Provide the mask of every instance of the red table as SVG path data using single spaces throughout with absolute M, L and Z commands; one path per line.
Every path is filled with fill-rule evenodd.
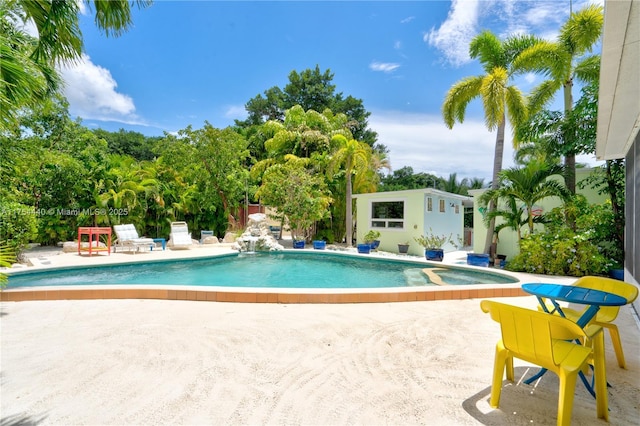
M 90 257 L 95 252 L 107 251 L 110 256 L 111 242 L 111 237 L 112 231 L 111 227 L 78 227 L 78 254 L 87 251 Z M 107 242 L 106 247 L 99 247 L 98 244 L 101 235 L 107 235 Z M 81 244 L 83 235 L 88 235 L 89 247 L 82 247 Z M 95 248 L 93 245 L 94 241 L 96 244 Z

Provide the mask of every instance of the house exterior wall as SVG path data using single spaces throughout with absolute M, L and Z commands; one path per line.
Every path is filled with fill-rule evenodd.
M 400 191 L 360 194 L 355 195 L 356 205 L 356 232 L 358 244 L 363 242 L 365 234 L 370 230 L 376 230 L 381 233 L 379 250 L 397 253 L 399 243 L 409 242 L 409 254 L 424 256 L 424 248 L 417 243 L 414 238 L 428 233 L 430 228 L 437 235 L 451 235 L 455 242 L 463 236 L 463 222 L 464 210 L 462 202 L 465 197 L 429 189 L 419 189 L 421 190 Z M 372 227 L 372 202 L 390 202 L 400 201 L 404 202 L 404 222 L 402 228 Z M 455 249 L 455 245 L 447 244 L 442 248 L 447 252 Z M 432 198 L 432 212 L 427 211 L 428 198 Z M 440 200 L 444 203 L 444 212 L 440 212 Z

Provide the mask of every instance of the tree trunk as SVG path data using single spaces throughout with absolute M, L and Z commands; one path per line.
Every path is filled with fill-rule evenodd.
M 497 131 L 494 156 L 493 172 L 491 185 L 491 189 L 498 189 L 498 176 L 502 169 L 502 166 L 504 147 L 505 120 L 504 115 L 498 127 Z M 489 253 L 492 243 L 493 236 L 495 229 L 495 218 L 491 218 L 487 231 L 484 249 L 483 253 Z M 488 212 L 492 212 L 496 209 L 496 205 L 492 199 L 488 206 Z
M 353 232 L 352 227 L 353 226 L 352 219 L 352 194 L 351 173 L 347 171 L 346 178 L 346 237 L 346 241 L 347 247 L 352 247 L 352 236 Z
M 565 177 L 564 175 L 565 184 L 572 195 L 576 195 L 576 183 L 575 174 L 576 162 L 575 158 L 574 135 L 571 135 L 571 140 L 565 140 L 564 144 L 570 144 L 570 149 L 565 152 Z M 572 110 L 573 105 L 572 94 L 572 85 L 573 87 L 572 79 L 568 79 L 563 86 L 565 120 L 568 119 L 569 114 Z

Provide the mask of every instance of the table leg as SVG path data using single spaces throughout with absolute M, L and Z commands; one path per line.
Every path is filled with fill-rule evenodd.
M 530 378 L 524 381 L 524 383 L 528 385 L 532 383 L 534 381 L 543 376 L 548 370 L 545 368 L 541 368 L 540 371 Z
M 608 396 L 605 364 L 604 333 L 603 328 L 592 337 L 593 341 L 594 355 L 594 370 L 597 416 L 608 421 Z

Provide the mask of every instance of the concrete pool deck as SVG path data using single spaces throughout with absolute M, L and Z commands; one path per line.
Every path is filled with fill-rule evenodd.
M 516 359 L 515 364 L 516 382 L 504 384 L 499 410 L 488 406 L 495 343 L 499 337 L 499 326 L 480 310 L 478 298 L 459 300 L 418 301 L 399 303 L 319 304 L 196 303 L 185 300 L 49 300 L 0 303 L 0 424 L 107 424 L 194 424 L 308 424 L 541 425 L 555 425 L 558 388 L 557 377 L 550 372 L 529 387 L 521 381 L 538 369 Z M 627 370 L 618 368 L 608 334 L 606 340 L 610 425 L 638 425 L 640 406 L 640 329 L 631 306 L 624 306 L 617 321 L 627 361 Z M 595 425 L 608 423 L 596 418 L 595 402 L 579 381 L 576 386 L 572 424 Z M 64 254 L 47 257 L 53 266 L 115 261 L 121 254 L 88 258 Z M 535 297 L 501 297 L 503 302 L 536 309 Z M 209 249 L 195 249 L 188 252 L 166 252 L 167 257 L 208 254 Z M 128 259 L 149 260 L 163 253 L 124 255 Z M 459 262 L 452 255 L 444 261 Z
M 513 297 L 526 295 L 521 289 L 521 282 L 554 282 L 569 283 L 574 280 L 569 278 L 513 273 L 506 273 L 519 281 L 511 284 L 483 284 L 372 289 L 290 289 L 207 287 L 197 286 L 110 286 L 50 287 L 13 289 L 0 292 L 1 301 L 104 299 L 148 299 L 189 300 L 248 303 L 356 303 L 426 301 L 491 297 Z M 60 250 L 43 247 L 34 250 L 27 254 L 32 266 L 18 268 L 18 270 L 41 271 L 51 268 L 104 265 L 149 261 L 190 259 L 237 253 L 228 245 L 196 245 L 190 250 L 156 250 L 139 253 L 123 252 L 107 254 L 101 253 L 91 256 L 74 253 L 64 253 Z M 336 247 L 337 251 L 342 251 L 354 256 L 411 259 L 436 265 L 440 262 L 426 262 L 423 258 L 383 252 L 373 252 L 369 254 L 357 254 L 355 248 Z M 466 251 L 446 253 L 442 264 L 453 266 L 466 263 Z M 469 267 L 482 272 L 490 271 L 505 272 L 495 268 Z M 282 240 L 285 247 L 290 246 L 290 240 Z

